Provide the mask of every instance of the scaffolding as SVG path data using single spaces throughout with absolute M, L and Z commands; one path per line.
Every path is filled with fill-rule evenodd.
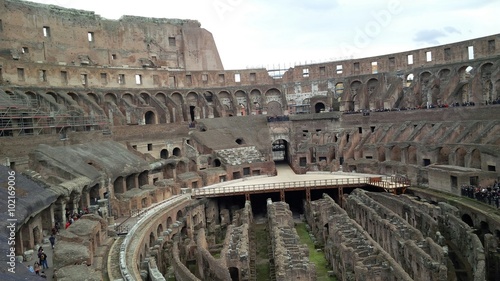
M 59 134 L 62 138 L 66 138 L 66 133 L 72 131 L 95 131 L 102 130 L 103 132 L 109 132 L 109 121 L 106 116 L 98 115 L 83 116 L 78 112 L 71 112 L 60 110 L 55 110 L 50 106 L 43 106 L 47 103 L 41 101 L 39 96 L 35 99 L 29 98 L 22 98 L 17 95 L 0 91 L 0 137 L 28 135 Z

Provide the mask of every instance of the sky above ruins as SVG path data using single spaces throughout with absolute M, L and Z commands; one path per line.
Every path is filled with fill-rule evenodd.
M 124 15 L 130 15 L 150 17 L 192 19 L 198 20 L 202 26 L 213 34 L 225 69 L 241 69 L 259 67 L 271 69 L 291 67 L 295 65 L 373 56 L 451 43 L 500 33 L 500 21 L 498 17 L 500 10 L 500 0 L 420 0 L 416 1 L 404 0 L 236 0 L 187 0 L 175 1 L 143 0 L 139 1 L 123 0 L 34 0 L 36 2 L 92 11 L 107 19 L 117 19 Z

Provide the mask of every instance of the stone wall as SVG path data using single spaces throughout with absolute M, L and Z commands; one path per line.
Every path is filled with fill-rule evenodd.
M 358 189 L 351 193 L 347 199 L 346 209 L 350 217 L 352 217 L 397 261 L 412 278 L 426 280 L 447 280 L 447 261 L 444 250 L 437 245 L 431 238 L 425 238 L 420 231 L 413 227 L 400 217 L 379 203 L 367 196 L 365 191 Z
M 196 239 L 197 259 L 198 268 L 203 270 L 200 274 L 204 280 L 215 280 L 230 281 L 231 279 L 228 269 L 225 264 L 225 259 L 218 259 L 214 258 L 208 250 L 208 246 L 205 235 L 205 229 L 202 228 L 198 231 Z
M 277 281 L 294 280 L 300 279 L 311 280 L 316 280 L 316 272 L 315 265 L 309 262 L 309 250 L 306 245 L 300 243 L 300 239 L 295 229 L 292 214 L 287 203 L 283 202 L 273 202 L 268 198 L 267 205 L 267 211 L 269 228 L 275 271 L 275 277 Z
M 335 275 L 340 280 L 365 280 L 369 281 L 384 280 L 413 280 L 405 271 L 370 235 L 365 229 L 354 220 L 349 217 L 346 211 L 341 208 L 332 198 L 325 194 L 322 199 L 312 201 L 306 205 L 306 214 L 307 220 L 315 235 L 319 239 L 324 239 L 323 244 L 325 256 Z

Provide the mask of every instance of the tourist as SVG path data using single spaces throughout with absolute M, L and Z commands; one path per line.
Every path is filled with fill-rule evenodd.
M 54 249 L 55 241 L 55 236 L 53 235 L 51 235 L 49 239 L 52 249 Z
M 42 251 L 39 257 L 40 261 L 40 263 L 43 269 L 47 269 L 49 268 L 48 266 L 47 259 L 47 255 Z
M 38 261 L 37 260 L 34 264 L 34 271 L 36 275 L 40 275 L 40 265 Z

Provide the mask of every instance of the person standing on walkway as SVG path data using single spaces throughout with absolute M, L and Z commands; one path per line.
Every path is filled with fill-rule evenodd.
M 55 241 L 55 236 L 53 235 L 51 235 L 49 239 L 52 249 L 54 249 Z
M 47 256 L 45 253 L 45 252 L 42 251 L 40 255 L 40 263 L 43 269 L 48 269 Z

